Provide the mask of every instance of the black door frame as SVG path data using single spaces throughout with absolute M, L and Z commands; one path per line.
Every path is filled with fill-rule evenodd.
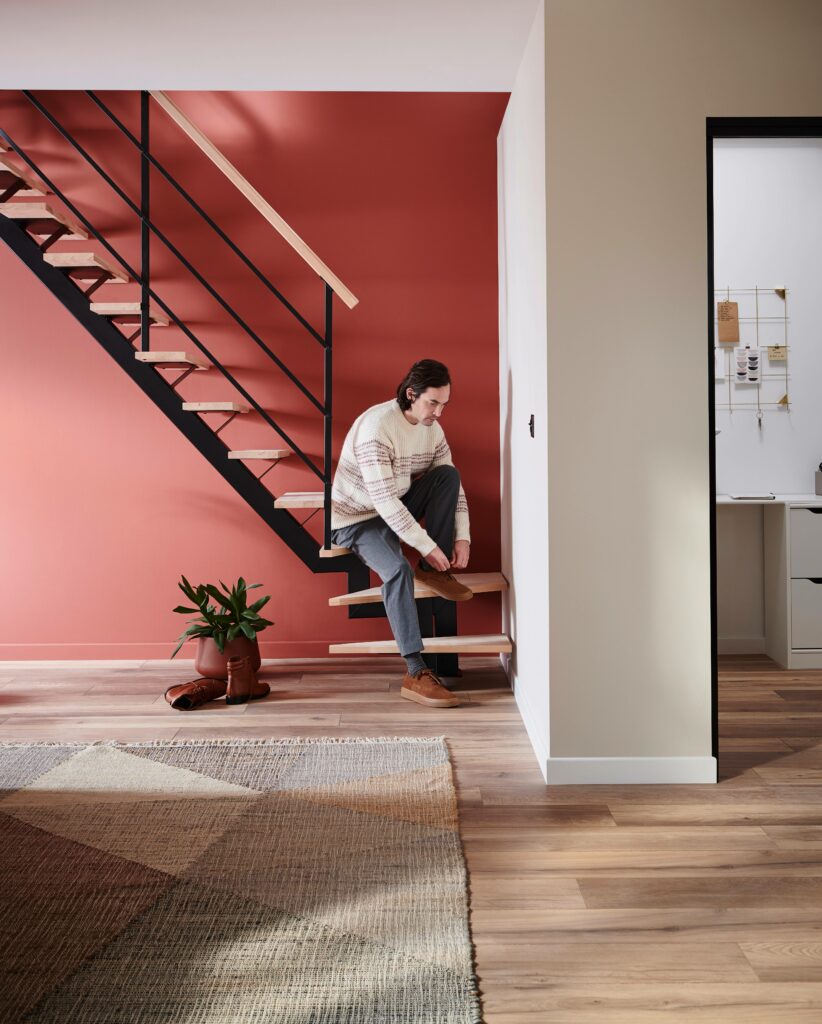
M 713 145 L 716 138 L 822 138 L 822 117 L 718 117 L 706 119 L 707 200 L 708 248 L 707 256 L 708 272 L 708 341 L 709 419 L 710 527 L 711 599 L 712 723 L 712 756 L 719 762 L 718 730 L 717 554 L 716 537 L 716 517 L 715 394 L 714 351 L 715 345 L 714 322 L 715 299 L 714 292 L 714 207 L 713 184 Z

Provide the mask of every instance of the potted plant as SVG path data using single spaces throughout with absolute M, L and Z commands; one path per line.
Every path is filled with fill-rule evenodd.
M 194 669 L 203 677 L 227 679 L 227 664 L 230 656 L 250 656 L 253 670 L 258 670 L 261 663 L 257 635 L 264 628 L 275 623 L 260 616 L 259 611 L 270 600 L 270 596 L 264 596 L 248 606 L 246 593 L 262 584 L 247 584 L 241 576 L 230 589 L 220 580 L 222 591 L 212 584 L 199 584 L 194 588 L 183 575 L 178 586 L 194 607 L 180 605 L 173 609 L 177 614 L 199 613 L 197 618 L 187 620 L 192 624 L 180 635 L 178 645 L 171 657 L 175 656 L 187 640 L 197 638 L 198 645 Z

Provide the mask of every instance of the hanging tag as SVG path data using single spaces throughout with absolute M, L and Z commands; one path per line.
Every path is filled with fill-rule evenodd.
M 739 330 L 738 303 L 729 301 L 717 302 L 718 340 L 720 344 L 739 344 Z
M 769 361 L 774 362 L 787 360 L 787 346 L 783 345 L 769 345 L 767 349 Z

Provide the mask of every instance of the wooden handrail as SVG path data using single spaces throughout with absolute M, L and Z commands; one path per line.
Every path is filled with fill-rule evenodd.
M 360 301 L 327 266 L 247 180 L 197 127 L 183 113 L 163 91 L 153 91 L 149 93 L 175 122 L 222 172 L 302 258 L 330 287 L 349 308 L 353 308 Z

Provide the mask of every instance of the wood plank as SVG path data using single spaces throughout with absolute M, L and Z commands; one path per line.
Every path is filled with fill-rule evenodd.
M 229 460 L 255 460 L 276 461 L 290 456 L 293 454 L 291 449 L 255 449 L 253 450 L 233 450 L 228 453 Z
M 274 504 L 275 508 L 297 508 L 301 509 L 314 508 L 323 508 L 324 500 L 322 492 L 287 492 L 275 499 Z
M 137 351 L 135 355 L 136 360 L 160 368 L 181 368 L 194 367 L 195 371 L 208 370 L 211 365 L 204 357 L 196 353 L 187 353 L 183 351 L 164 352 L 154 351 Z
M 48 188 L 28 170 L 17 164 L 7 155 L 2 155 L 0 159 L 0 170 L 25 183 L 25 187 L 16 193 L 14 197 L 22 195 L 37 195 L 42 196 L 50 194 Z
M 91 302 L 90 307 L 91 311 L 120 322 L 139 322 L 141 315 L 140 302 Z M 161 326 L 169 326 L 169 320 L 155 310 L 150 310 L 150 320 L 152 325 Z
M 503 634 L 483 635 L 424 638 L 424 653 L 510 653 L 513 648 L 510 638 Z M 364 654 L 377 654 L 398 653 L 397 641 L 393 640 L 365 641 L 349 643 L 337 643 L 329 645 L 329 653 L 336 654 L 355 653 Z
M 470 588 L 474 594 L 508 590 L 508 582 L 501 572 L 488 572 L 486 573 L 453 573 L 454 577 L 462 584 Z M 329 606 L 336 607 L 358 604 L 378 603 L 382 601 L 381 587 L 374 587 L 368 589 L 336 596 L 329 599 Z M 415 581 L 414 598 L 425 598 L 435 596 L 433 591 L 427 586 L 419 581 Z
M 56 210 L 50 203 L 30 202 L 12 202 L 0 203 L 0 214 L 12 220 L 18 221 L 26 225 L 28 230 L 35 234 L 42 235 L 50 234 L 54 228 L 52 221 L 61 224 L 69 229 L 68 233 L 62 236 L 62 240 L 86 240 L 88 236 L 87 232 L 64 212 Z
M 351 549 L 345 547 L 337 546 L 332 544 L 331 548 L 327 548 L 321 547 L 319 550 L 319 556 L 322 558 L 330 558 L 344 556 L 352 553 Z
M 212 402 L 184 402 L 182 406 L 184 411 L 190 411 L 199 413 L 220 412 L 232 412 L 241 414 L 245 414 L 250 411 L 250 407 L 238 402 L 228 401 L 216 401 Z
M 46 252 L 43 257 L 47 263 L 58 268 L 71 270 L 73 279 L 82 281 L 87 280 L 97 279 L 101 271 L 107 273 L 113 280 L 106 283 L 128 283 L 130 279 L 126 271 L 118 267 L 97 253 L 51 252 Z M 84 275 L 85 269 L 91 272 Z

